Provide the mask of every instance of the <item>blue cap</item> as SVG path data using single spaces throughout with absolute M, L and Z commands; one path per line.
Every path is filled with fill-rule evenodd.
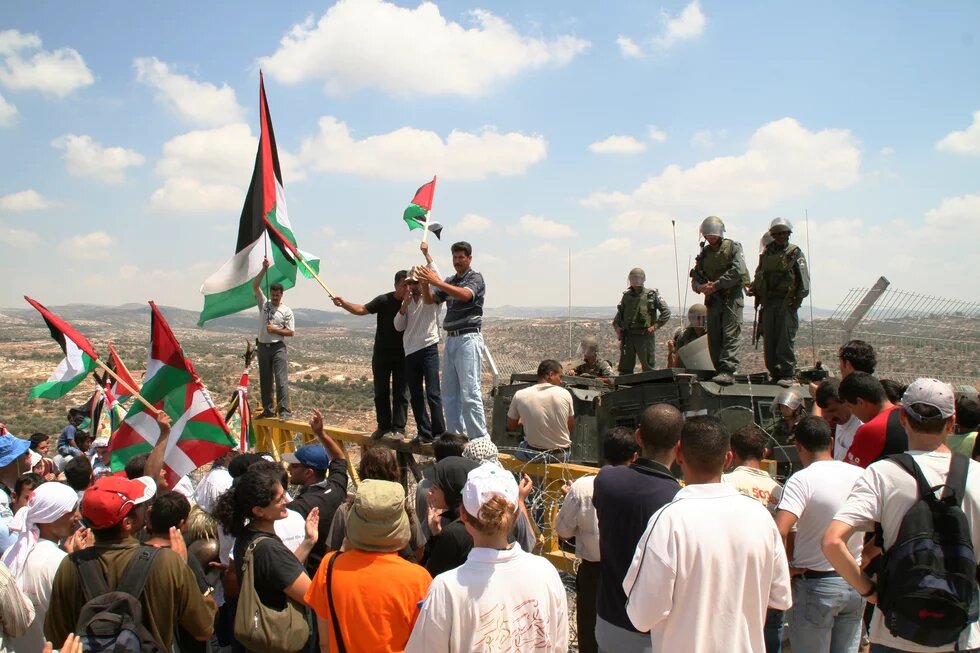
M 293 453 L 287 453 L 282 456 L 282 460 L 288 463 L 294 463 L 306 466 L 316 470 L 324 471 L 329 468 L 330 458 L 325 449 L 320 444 L 312 444 L 302 446 Z
M 29 449 L 31 441 L 20 438 L 12 434 L 0 436 L 0 467 L 4 467 L 12 463 Z

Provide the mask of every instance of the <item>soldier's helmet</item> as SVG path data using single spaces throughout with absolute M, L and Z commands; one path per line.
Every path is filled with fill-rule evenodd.
M 634 267 L 636 268 L 631 269 L 628 275 L 629 279 L 637 278 L 643 282 L 645 282 L 646 275 L 643 269 L 638 267 Z
M 780 217 L 776 217 L 771 223 L 769 229 L 770 234 L 778 233 L 784 231 L 788 231 L 792 233 L 793 229 L 792 223 L 787 219 Z
M 698 303 L 691 306 L 688 311 L 688 321 L 690 326 L 698 328 L 706 328 L 707 320 L 707 310 L 705 305 Z
M 703 236 L 715 236 L 722 237 L 724 236 L 725 228 L 724 222 L 717 216 L 709 216 L 703 220 L 700 227 L 700 234 Z
M 774 415 L 778 415 L 778 406 L 784 406 L 794 412 L 798 411 L 803 405 L 804 401 L 802 396 L 796 391 L 792 389 L 783 389 L 772 399 L 771 409 Z
M 598 352 L 598 338 L 594 336 L 587 336 L 582 338 L 580 345 L 580 351 L 582 355 Z

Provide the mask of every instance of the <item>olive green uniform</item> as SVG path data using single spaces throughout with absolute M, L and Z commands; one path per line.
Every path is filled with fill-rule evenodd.
M 609 361 L 597 358 L 595 362 L 591 364 L 584 362 L 573 369 L 577 376 L 586 376 L 607 378 L 613 376 L 613 370 Z
M 704 299 L 707 310 L 707 328 L 709 353 L 716 372 L 734 375 L 739 365 L 738 353 L 744 304 L 744 288 L 750 281 L 741 244 L 726 238 L 722 240 L 717 251 L 709 245 L 703 245 L 691 273 L 693 290 L 697 291 L 698 286 L 707 282 L 714 282 L 718 290 Z
M 675 352 L 685 345 L 689 344 L 700 337 L 700 336 L 694 328 L 690 326 L 686 328 L 679 327 L 675 330 L 673 338 Z
M 794 377 L 796 368 L 795 339 L 799 326 L 798 309 L 803 299 L 809 294 L 810 284 L 808 268 L 802 251 L 794 243 L 782 248 L 774 242 L 767 245 L 760 257 L 753 284 L 754 293 L 761 306 L 759 323 L 764 345 L 764 354 L 766 366 L 773 380 L 785 379 Z
M 638 357 L 643 372 L 655 369 L 655 332 L 647 334 L 647 329 L 652 326 L 659 328 L 668 322 L 671 314 L 667 305 L 656 289 L 648 289 L 641 287 L 638 292 L 631 288 L 624 292 L 613 321 L 614 327 L 622 330 L 621 352 L 618 368 L 620 374 L 632 374 Z

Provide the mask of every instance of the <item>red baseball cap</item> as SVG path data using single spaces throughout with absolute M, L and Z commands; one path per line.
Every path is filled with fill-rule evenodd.
M 111 527 L 119 523 L 134 507 L 151 499 L 157 490 L 156 482 L 151 478 L 146 476 L 131 480 L 121 476 L 102 476 L 85 491 L 81 503 L 82 518 L 94 529 L 102 529 Z

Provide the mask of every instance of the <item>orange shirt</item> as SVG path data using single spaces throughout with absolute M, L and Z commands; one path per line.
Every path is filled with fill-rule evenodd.
M 424 568 L 403 559 L 396 553 L 378 553 L 354 549 L 341 554 L 333 569 L 333 602 L 347 651 L 369 651 L 381 653 L 399 653 L 403 652 L 419 613 L 419 605 L 427 593 L 432 578 Z M 331 651 L 338 650 L 326 591 L 328 563 L 337 553 L 331 552 L 324 557 L 305 595 L 305 601 L 327 625 Z

